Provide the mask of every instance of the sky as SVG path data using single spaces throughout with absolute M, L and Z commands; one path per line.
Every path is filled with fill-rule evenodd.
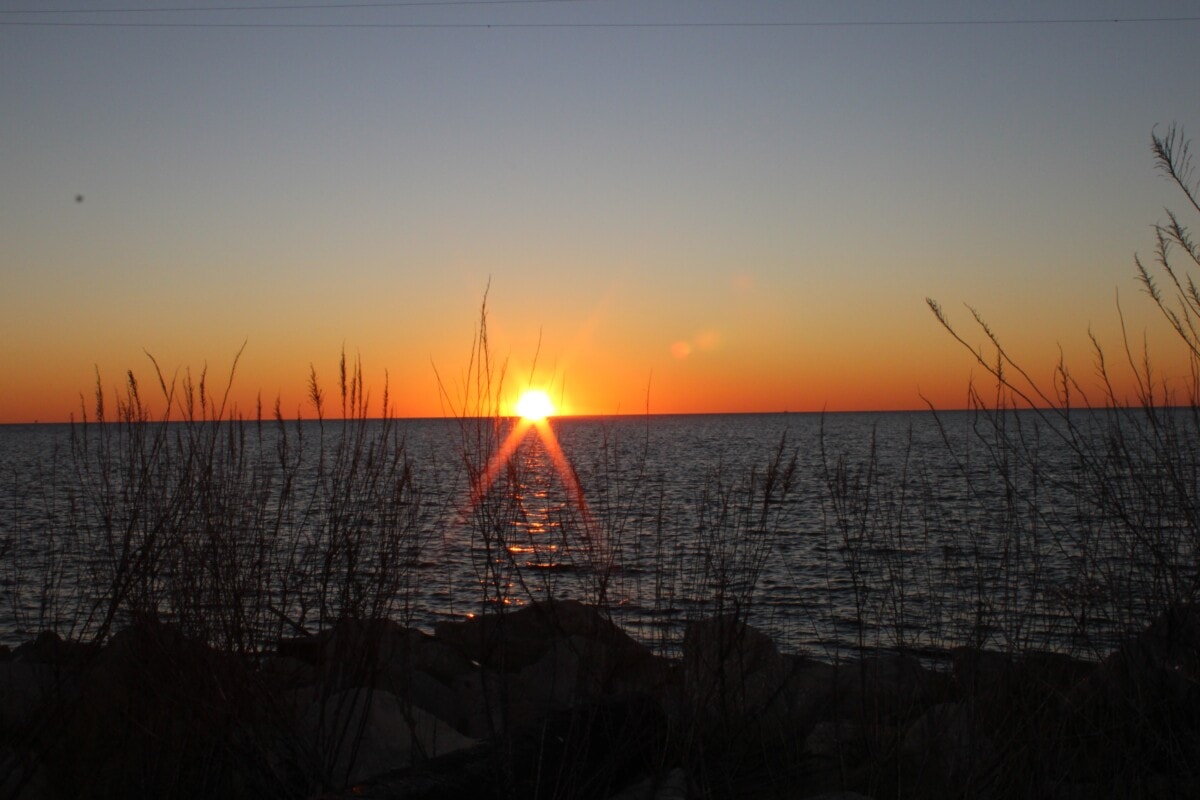
M 1200 132 L 1200 17 L 1194 3 L 705 0 L 311 3 L 265 0 L 253 10 L 231 10 L 229 0 L 4 0 L 0 11 L 0 422 L 63 421 L 89 408 L 97 378 L 113 393 L 132 369 L 144 388 L 156 386 L 155 361 L 169 382 L 207 369 L 210 391 L 223 390 L 237 358 L 230 396 L 245 414 L 278 401 L 285 415 L 313 415 L 305 396 L 310 370 L 333 392 L 341 352 L 360 360 L 375 403 L 387 378 L 392 414 L 431 417 L 460 411 L 485 295 L 489 352 L 504 372 L 503 403 L 530 383 L 546 387 L 562 413 L 611 414 L 957 408 L 986 376 L 931 315 L 925 298 L 935 298 L 975 344 L 968 306 L 977 310 L 1036 377 L 1047 381 L 1061 354 L 1084 384 L 1095 374 L 1089 331 L 1114 353 L 1122 352 L 1119 307 L 1137 350 L 1145 337 L 1163 376 L 1183 375 L 1186 366 L 1135 280 L 1134 253 L 1152 257 L 1154 224 L 1183 199 L 1154 167 L 1149 137 L 1171 123 Z

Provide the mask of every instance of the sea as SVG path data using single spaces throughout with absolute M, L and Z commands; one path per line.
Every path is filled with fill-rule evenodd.
M 774 637 L 782 650 L 826 656 L 870 650 L 902 651 L 935 660 L 959 646 L 1052 651 L 1099 659 L 1165 606 L 1194 596 L 1197 583 L 1197 421 L 1193 409 L 1025 410 L 930 412 L 725 414 L 551 418 L 543 423 L 471 418 L 277 422 L 50 424 L 0 426 L 0 642 L 13 645 L 47 628 L 78 637 L 95 633 L 116 590 L 167 618 L 206 606 L 219 617 L 230 597 L 259 604 L 256 618 L 277 634 L 311 630 L 349 608 L 386 615 L 429 632 L 440 622 L 556 598 L 595 603 L 630 635 L 665 653 L 677 652 L 692 620 L 735 613 Z

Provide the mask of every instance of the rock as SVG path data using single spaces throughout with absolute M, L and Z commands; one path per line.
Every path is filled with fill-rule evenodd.
M 529 604 L 517 610 L 479 616 L 460 621 L 438 623 L 435 627 L 435 637 L 453 646 L 471 660 L 500 671 L 517 671 L 540 660 L 554 639 L 576 636 L 598 641 L 611 649 L 618 664 L 650 658 L 649 650 L 635 641 L 592 607 L 573 600 L 552 600 Z
M 335 623 L 333 627 L 314 637 L 320 646 L 316 653 L 317 665 L 323 669 L 325 678 L 344 688 L 371 685 L 375 676 L 387 665 L 406 664 L 410 662 L 410 638 L 415 632 L 391 620 L 344 618 Z
M 463 718 L 462 704 L 458 694 L 451 688 L 436 678 L 420 670 L 389 667 L 373 681 L 376 687 L 392 693 L 409 703 L 419 707 L 457 729 Z
M 318 672 L 312 663 L 292 656 L 280 655 L 271 655 L 263 659 L 260 664 L 260 669 L 263 680 L 280 691 L 288 691 L 307 685 L 314 685 L 318 680 Z
M 73 640 L 65 640 L 53 631 L 42 631 L 34 640 L 20 644 L 12 654 L 13 660 L 54 665 L 64 667 L 77 667 L 85 663 L 95 652 L 95 647 Z
M 314 636 L 304 636 L 280 639 L 276 644 L 277 656 L 315 666 L 323 662 L 326 643 L 322 637 Z
M 439 654 L 437 647 L 453 646 L 485 666 L 455 671 L 449 685 L 457 693 L 464 716 L 456 724 L 471 736 L 486 736 L 529 723 L 548 714 L 603 697 L 654 690 L 669 680 L 670 667 L 665 659 L 658 658 L 594 610 L 574 601 L 554 601 L 530 605 L 517 611 L 455 623 L 440 623 L 437 638 L 445 641 L 428 644 L 430 654 Z
M 789 673 L 788 666 L 770 637 L 732 615 L 711 619 L 694 621 L 687 623 L 683 644 L 683 658 L 686 690 L 691 701 L 696 707 L 710 712 L 719 718 L 761 716 L 770 709 L 778 713 L 784 708 L 783 687 Z
M 341 797 L 369 800 L 483 800 L 504 797 L 507 788 L 511 783 L 511 775 L 500 751 L 492 743 L 483 743 L 427 760 L 406 769 L 391 771 L 355 785 Z
M 961 693 L 966 696 L 992 693 L 997 690 L 1004 688 L 1012 676 L 1015 666 L 1013 658 L 1007 654 L 974 647 L 963 646 L 953 649 L 950 653 L 953 677 L 956 685 Z
M 634 776 L 646 774 L 657 768 L 667 740 L 667 721 L 662 709 L 653 698 L 643 695 L 628 695 L 582 704 L 550 716 L 516 731 L 505 740 L 505 754 L 515 776 L 514 797 L 604 797 L 626 787 Z
M 1101 700 L 1110 705 L 1128 705 L 1139 713 L 1156 713 L 1166 710 L 1191 709 L 1200 710 L 1200 606 L 1186 605 L 1169 609 L 1152 621 L 1148 627 L 1105 659 L 1083 684 L 1083 690 L 1101 695 Z
M 295 786 L 282 787 L 267 758 L 265 743 L 286 739 L 278 718 L 269 718 L 264 688 L 242 658 L 214 651 L 170 625 L 141 623 L 116 633 L 79 676 L 78 696 L 64 712 L 56 716 L 40 741 L 43 760 L 63 794 L 85 794 L 96 797 L 124 796 L 136 788 L 145 795 L 173 794 L 180 797 L 213 796 L 238 792 L 295 791 Z
M 892 723 L 914 717 L 941 695 L 948 694 L 947 681 L 928 670 L 916 658 L 906 655 L 890 654 L 837 665 L 836 691 L 835 698 L 836 706 L 843 715 L 873 723 Z
M 58 697 L 56 674 L 55 668 L 45 663 L 11 660 L 0 663 L 0 731 L 25 737 L 42 720 L 42 705 Z
M 745 673 L 773 669 L 781 663 L 782 658 L 773 639 L 734 615 L 729 615 L 710 619 L 689 621 L 686 626 L 683 644 L 683 652 L 686 668 L 695 668 L 703 672 L 713 672 L 734 667 Z
M 837 670 L 833 665 L 798 656 L 784 655 L 787 676 L 784 683 L 783 691 L 789 715 L 802 723 L 810 722 L 826 714 L 832 706 L 836 686 Z
M 688 779 L 687 772 L 681 768 L 674 768 L 661 775 L 654 775 L 643 780 L 610 797 L 609 800 L 688 800 Z
M 477 668 L 461 652 L 425 633 L 386 619 L 368 619 L 344 618 L 328 630 L 313 636 L 281 640 L 277 644 L 277 660 L 287 663 L 305 663 L 311 665 L 313 681 L 335 690 L 369 686 L 376 686 L 407 696 L 410 692 L 404 687 L 412 681 L 423 681 L 422 677 L 412 677 L 418 673 L 435 678 L 447 687 L 459 675 Z
M 456 697 L 460 715 L 453 723 L 455 728 L 472 737 L 480 739 L 490 738 L 506 730 L 512 704 L 508 677 L 491 670 L 477 670 L 457 677 L 451 687 Z
M 1172 781 L 1176 776 L 1194 777 L 1200 767 L 1200 607 L 1189 605 L 1168 609 L 1139 634 L 1122 645 L 1066 693 L 1065 728 L 1087 746 L 1081 752 L 1073 778 L 1081 782 L 1100 779 L 1127 780 L 1127 776 L 1159 773 Z
M 360 784 L 344 796 L 383 800 L 430 800 L 543 797 L 604 798 L 621 795 L 632 784 L 650 785 L 650 781 L 634 782 L 630 778 L 661 773 L 659 760 L 666 742 L 666 719 L 653 698 L 631 695 L 584 704 L 550 716 L 499 738 L 400 770 Z M 657 795 L 650 795 L 650 800 L 680 800 L 687 795 L 674 792 L 685 777 L 674 770 L 662 776 Z
M 56 796 L 50 783 L 45 767 L 35 754 L 4 748 L 0 750 L 0 797 L 9 798 L 13 800 L 39 800 L 52 798 Z
M 577 635 L 564 638 L 556 638 L 538 661 L 521 670 L 514 678 L 515 693 L 526 702 L 542 708 L 544 712 L 566 709 L 577 703 L 596 699 L 602 693 L 606 676 L 611 670 L 611 655 L 605 647 L 594 640 Z
M 450 684 L 458 676 L 479 668 L 450 645 L 434 637 L 419 631 L 411 631 L 408 637 L 409 653 L 409 661 L 414 669 L 422 671 L 436 678 L 446 684 Z
M 539 660 L 514 673 L 476 672 L 469 676 L 461 676 L 455 685 L 461 708 L 476 709 L 468 721 L 466 730 L 472 735 L 481 736 L 487 732 L 498 732 L 524 726 L 551 715 L 583 704 L 599 702 L 605 698 L 635 693 L 653 681 L 638 682 L 630 670 L 622 671 L 611 648 L 597 640 L 578 635 L 551 639 Z M 652 659 L 640 663 L 646 666 L 658 663 Z
M 340 692 L 323 701 L 312 704 L 300 721 L 304 736 L 322 762 L 333 785 L 349 786 L 390 771 L 405 768 L 428 759 L 474 746 L 477 742 L 464 736 L 436 717 L 389 692 L 359 688 Z
M 1097 664 L 1076 658 L 1067 654 L 1047 651 L 1026 651 L 1016 660 L 1015 675 L 1011 676 L 1012 681 L 1039 697 L 1064 695 L 1081 680 L 1085 678 L 1095 670 Z
M 968 784 L 972 777 L 985 775 L 998 759 L 999 755 L 990 737 L 982 730 L 973 704 L 969 703 L 942 703 L 933 705 L 907 729 L 901 742 L 901 753 L 913 762 L 934 770 L 940 785 L 960 788 Z
M 808 754 L 824 758 L 839 759 L 861 755 L 867 739 L 867 729 L 860 723 L 844 719 L 823 721 L 816 724 L 805 739 L 804 750 Z

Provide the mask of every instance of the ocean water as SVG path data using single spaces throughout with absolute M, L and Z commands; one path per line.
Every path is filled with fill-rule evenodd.
M 0 641 L 14 643 L 45 627 L 80 636 L 151 607 L 160 617 L 212 621 L 211 636 L 245 637 L 257 625 L 265 638 L 313 629 L 351 606 L 429 630 L 439 621 L 558 596 L 600 603 L 630 634 L 669 653 L 678 647 L 688 620 L 719 613 L 742 613 L 790 650 L 825 654 L 869 648 L 901 649 L 932 657 L 965 643 L 1001 649 L 1050 649 L 1099 658 L 1165 603 L 1189 598 L 1197 586 L 1197 424 L 1190 409 L 1147 413 L 1136 411 L 769 414 L 562 418 L 522 431 L 511 421 L 457 419 L 197 425 L 0 425 Z

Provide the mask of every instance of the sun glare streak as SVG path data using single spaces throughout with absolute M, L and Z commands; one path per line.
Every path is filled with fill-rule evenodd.
M 563 483 L 573 497 L 583 519 L 585 534 L 589 535 L 593 529 L 592 518 L 582 487 L 574 470 L 566 458 L 552 428 L 544 418 L 533 422 L 542 440 Z
M 514 426 L 473 486 L 470 495 L 470 503 L 467 513 L 473 511 L 487 494 L 522 442 L 532 428 L 536 430 L 548 453 L 561 482 L 580 514 L 585 539 L 591 539 L 596 528 L 582 487 L 574 470 L 563 452 L 553 428 L 544 416 L 535 419 L 524 414 Z
M 500 472 L 504 468 L 531 427 L 534 423 L 526 418 L 522 418 L 512 429 L 498 451 L 494 455 L 472 489 L 469 508 L 474 509 L 490 489 Z

